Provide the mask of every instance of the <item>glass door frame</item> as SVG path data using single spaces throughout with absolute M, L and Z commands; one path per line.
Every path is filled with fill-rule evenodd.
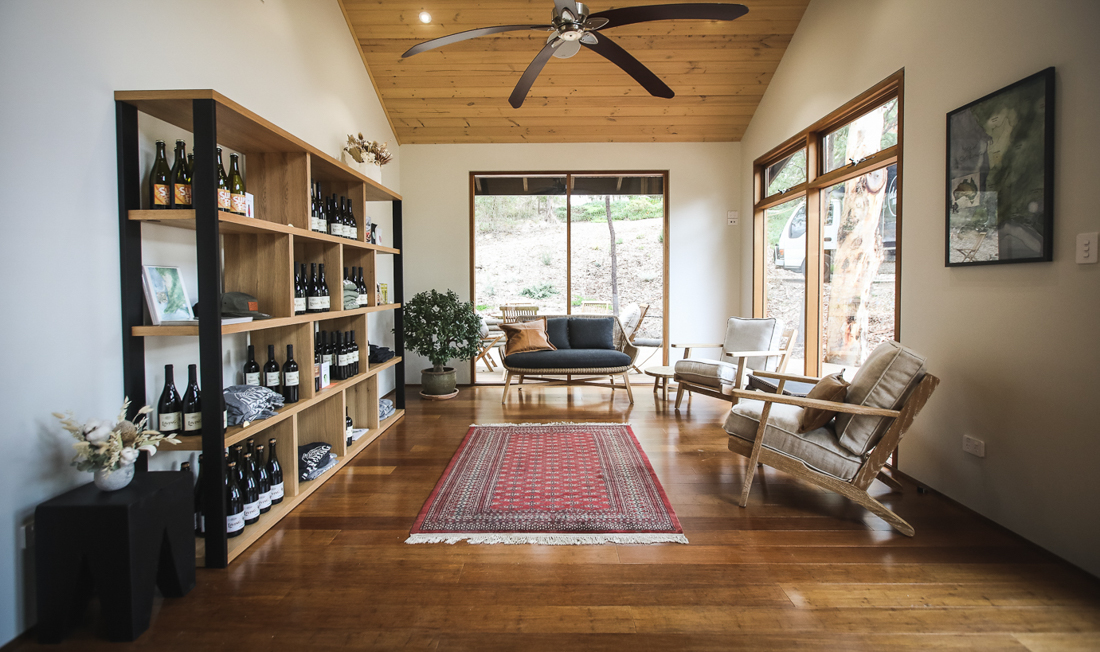
M 894 297 L 894 339 L 900 342 L 902 249 L 902 161 L 904 106 L 904 68 L 880 82 L 845 105 L 755 160 L 753 166 L 753 275 L 752 312 L 754 317 L 763 317 L 767 314 L 766 287 L 767 244 L 765 211 L 794 199 L 805 197 L 806 207 L 805 334 L 805 375 L 817 377 L 821 374 L 822 354 L 822 283 L 824 274 L 822 228 L 824 215 L 821 204 L 821 194 L 834 185 L 892 165 L 896 164 L 896 267 Z M 897 143 L 859 161 L 855 161 L 823 174 L 824 139 L 827 135 L 896 97 L 898 106 Z M 803 149 L 806 151 L 806 181 L 780 192 L 766 197 L 766 168 Z
M 670 170 L 616 170 L 570 171 L 469 171 L 469 295 L 471 303 L 476 300 L 476 234 L 475 201 L 478 177 L 495 176 L 520 177 L 566 177 L 566 314 L 572 314 L 572 194 L 575 177 L 663 177 L 662 227 L 663 231 L 662 256 L 663 279 L 662 288 L 662 365 L 668 365 L 670 356 L 669 335 L 670 242 Z M 469 364 L 471 384 L 476 384 L 477 368 L 472 359 Z

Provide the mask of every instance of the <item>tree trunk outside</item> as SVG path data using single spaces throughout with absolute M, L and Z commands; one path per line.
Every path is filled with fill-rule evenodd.
M 605 195 L 605 212 L 609 229 L 610 237 L 611 279 L 612 306 L 613 314 L 617 317 L 619 314 L 619 297 L 617 273 L 617 263 L 616 236 L 611 213 L 611 195 Z

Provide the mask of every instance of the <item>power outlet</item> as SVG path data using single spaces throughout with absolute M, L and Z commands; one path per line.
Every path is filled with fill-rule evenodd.
M 727 212 L 727 226 L 737 226 L 739 223 L 739 212 L 732 210 Z
M 985 445 L 984 441 L 975 438 L 964 434 L 963 441 L 963 451 L 980 458 L 985 458 Z

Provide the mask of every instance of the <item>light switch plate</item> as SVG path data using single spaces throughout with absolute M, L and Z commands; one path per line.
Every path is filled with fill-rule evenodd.
M 1097 263 L 1100 258 L 1100 251 L 1098 251 L 1098 232 L 1082 233 L 1077 235 L 1076 252 L 1076 262 L 1079 264 L 1092 264 Z
M 737 226 L 739 223 L 739 212 L 731 210 L 727 212 L 727 226 Z
M 985 458 L 985 445 L 984 441 L 978 439 L 968 435 L 964 435 L 963 440 L 963 450 L 967 453 L 981 458 Z

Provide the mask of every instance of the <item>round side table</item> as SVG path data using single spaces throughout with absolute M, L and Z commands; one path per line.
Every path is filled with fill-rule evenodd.
M 669 381 L 674 375 L 674 368 L 671 366 L 657 366 L 644 369 L 644 374 L 655 377 L 653 393 L 656 395 L 659 388 L 663 391 L 664 400 L 668 401 L 668 385 Z

